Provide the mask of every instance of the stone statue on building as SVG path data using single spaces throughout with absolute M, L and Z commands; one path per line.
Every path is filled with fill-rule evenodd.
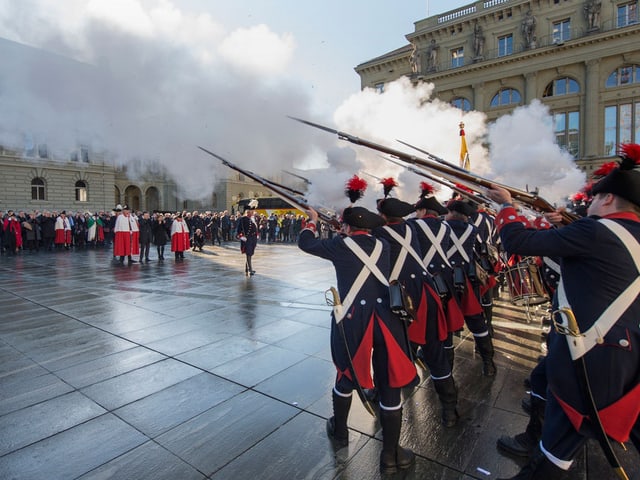
M 523 35 L 525 48 L 535 48 L 536 43 L 535 34 L 537 21 L 531 10 L 528 10 L 522 22 L 522 33 Z
M 418 49 L 416 44 L 413 44 L 413 48 L 409 60 L 412 74 L 417 75 L 422 74 L 422 68 L 421 53 Z
M 485 38 L 483 34 L 483 29 L 481 25 L 476 21 L 474 28 L 473 46 L 474 52 L 474 60 L 479 60 L 483 58 L 483 55 Z
M 437 44 L 435 39 L 431 39 L 430 45 L 427 50 L 428 66 L 428 71 L 433 72 L 437 70 L 438 55 L 438 51 L 440 47 Z
M 597 30 L 599 29 L 601 4 L 601 1 L 597 0 L 589 0 L 585 2 L 584 9 L 585 17 L 587 21 L 587 27 L 588 31 Z

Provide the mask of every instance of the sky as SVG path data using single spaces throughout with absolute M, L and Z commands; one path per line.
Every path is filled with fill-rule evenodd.
M 197 144 L 263 176 L 279 176 L 283 169 L 325 168 L 324 174 L 316 172 L 309 200 L 320 199 L 333 209 L 345 201 L 343 184 L 353 173 L 398 177 L 400 185 L 394 194 L 411 202 L 418 196 L 418 177 L 379 158 L 375 153 L 339 142 L 334 136 L 294 123 L 288 116 L 304 118 L 397 148 L 396 138 L 408 141 L 454 163 L 459 153 L 458 122 L 464 121 L 474 171 L 524 189 L 523 178 L 545 191 L 553 202 L 577 190 L 584 181 L 567 156 L 554 145 L 550 118 L 542 105 L 532 105 L 502 121 L 497 132 L 480 112 L 463 112 L 433 98 L 430 83 L 415 87 L 404 78 L 387 86 L 384 95 L 361 89 L 354 66 L 407 44 L 405 35 L 413 32 L 415 22 L 469 3 L 452 1 L 298 0 L 41 0 L 0 0 L 0 37 L 55 54 L 54 61 L 15 50 L 0 76 L 0 141 L 5 144 L 46 143 L 52 154 L 65 158 L 79 140 L 97 151 L 106 151 L 114 163 L 158 161 L 178 180 L 183 196 L 205 198 L 226 169 L 196 148 Z M 371 191 L 364 199 L 366 206 L 375 204 L 381 186 L 370 176 Z M 519 149 L 527 155 L 513 155 L 514 138 L 525 142 Z M 525 171 L 535 155 L 536 173 Z M 521 126 L 519 131 L 511 122 L 516 119 Z

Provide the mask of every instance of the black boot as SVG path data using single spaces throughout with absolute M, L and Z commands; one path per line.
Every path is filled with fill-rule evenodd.
M 345 397 L 339 395 L 334 391 L 332 391 L 332 399 L 334 416 L 328 419 L 326 426 L 328 435 L 333 441 L 335 446 L 342 447 L 347 446 L 349 441 L 347 422 L 349 412 L 352 401 L 352 395 Z
M 457 390 L 453 376 L 449 376 L 448 378 L 433 380 L 435 388 L 440 400 L 442 407 L 442 423 L 447 427 L 452 427 L 456 425 L 459 415 L 456 408 L 457 406 Z
M 499 449 L 516 456 L 527 457 L 535 450 L 540 440 L 542 432 L 542 425 L 544 418 L 544 414 L 546 402 L 540 398 L 535 396 L 531 396 L 531 412 L 529 422 L 526 428 L 525 432 L 518 434 L 513 437 L 506 436 L 502 436 L 497 442 Z
M 475 341 L 477 349 L 481 356 L 483 361 L 483 375 L 488 377 L 492 377 L 496 375 L 496 367 L 493 361 L 494 353 L 494 349 L 491 336 L 487 335 L 482 337 L 474 336 Z
M 524 466 L 520 472 L 515 476 L 509 479 L 503 478 L 497 480 L 571 480 L 568 471 L 563 470 L 552 463 L 542 452 L 538 446 L 532 454 L 528 464 Z
M 444 350 L 446 354 L 449 365 L 452 372 L 453 372 L 454 363 L 455 357 L 455 351 L 453 346 L 450 348 L 445 348 Z
M 493 304 L 488 304 L 490 305 L 483 305 L 483 309 L 486 320 L 489 333 L 489 334 L 493 339 L 494 335 L 494 330 L 492 324 L 492 316 Z
M 380 421 L 382 426 L 383 448 L 380 457 L 380 470 L 382 474 L 390 474 L 395 473 L 399 470 L 406 469 L 412 466 L 415 462 L 415 454 L 410 450 L 399 446 L 402 418 L 402 408 L 395 410 L 388 410 L 380 409 Z

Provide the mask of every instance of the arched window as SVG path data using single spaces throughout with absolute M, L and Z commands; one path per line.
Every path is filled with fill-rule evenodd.
M 471 109 L 471 105 L 470 101 L 463 97 L 456 97 L 451 100 L 451 105 L 464 111 L 470 111 Z
M 492 107 L 497 107 L 510 105 L 515 104 L 519 104 L 521 101 L 521 96 L 517 89 L 505 88 L 500 90 L 492 99 L 490 105 Z
M 78 202 L 85 202 L 88 200 L 87 195 L 87 186 L 86 182 L 80 180 L 75 183 L 75 200 Z
M 580 93 L 580 87 L 577 81 L 569 77 L 564 77 L 562 78 L 556 79 L 549 83 L 546 87 L 543 93 L 543 97 L 548 97 L 572 94 Z
M 46 200 L 46 186 L 45 181 L 41 178 L 37 177 L 31 180 L 31 188 L 32 200 Z
M 611 73 L 606 82 L 606 87 L 608 88 L 628 85 L 634 83 L 640 83 L 640 65 L 630 65 L 626 66 L 620 67 Z

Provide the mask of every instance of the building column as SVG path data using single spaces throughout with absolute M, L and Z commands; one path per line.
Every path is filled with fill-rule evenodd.
M 529 104 L 533 99 L 537 98 L 536 92 L 537 86 L 537 72 L 529 72 L 524 75 L 525 79 L 525 90 L 524 94 L 525 96 L 524 100 L 524 104 Z
M 473 102 L 472 109 L 478 111 L 485 111 L 488 109 L 488 105 L 485 105 L 484 100 L 484 89 L 485 83 L 481 82 L 479 83 L 475 83 L 472 85 L 473 91 Z
M 581 137 L 583 141 L 584 150 L 580 156 L 583 158 L 591 158 L 599 156 L 599 145 L 603 140 L 603 133 L 600 127 L 601 123 L 602 112 L 600 112 L 599 96 L 600 88 L 599 82 L 600 72 L 600 59 L 593 59 L 585 62 L 586 70 L 584 90 L 585 94 L 583 97 L 584 101 L 584 108 L 580 118 L 582 125 Z

